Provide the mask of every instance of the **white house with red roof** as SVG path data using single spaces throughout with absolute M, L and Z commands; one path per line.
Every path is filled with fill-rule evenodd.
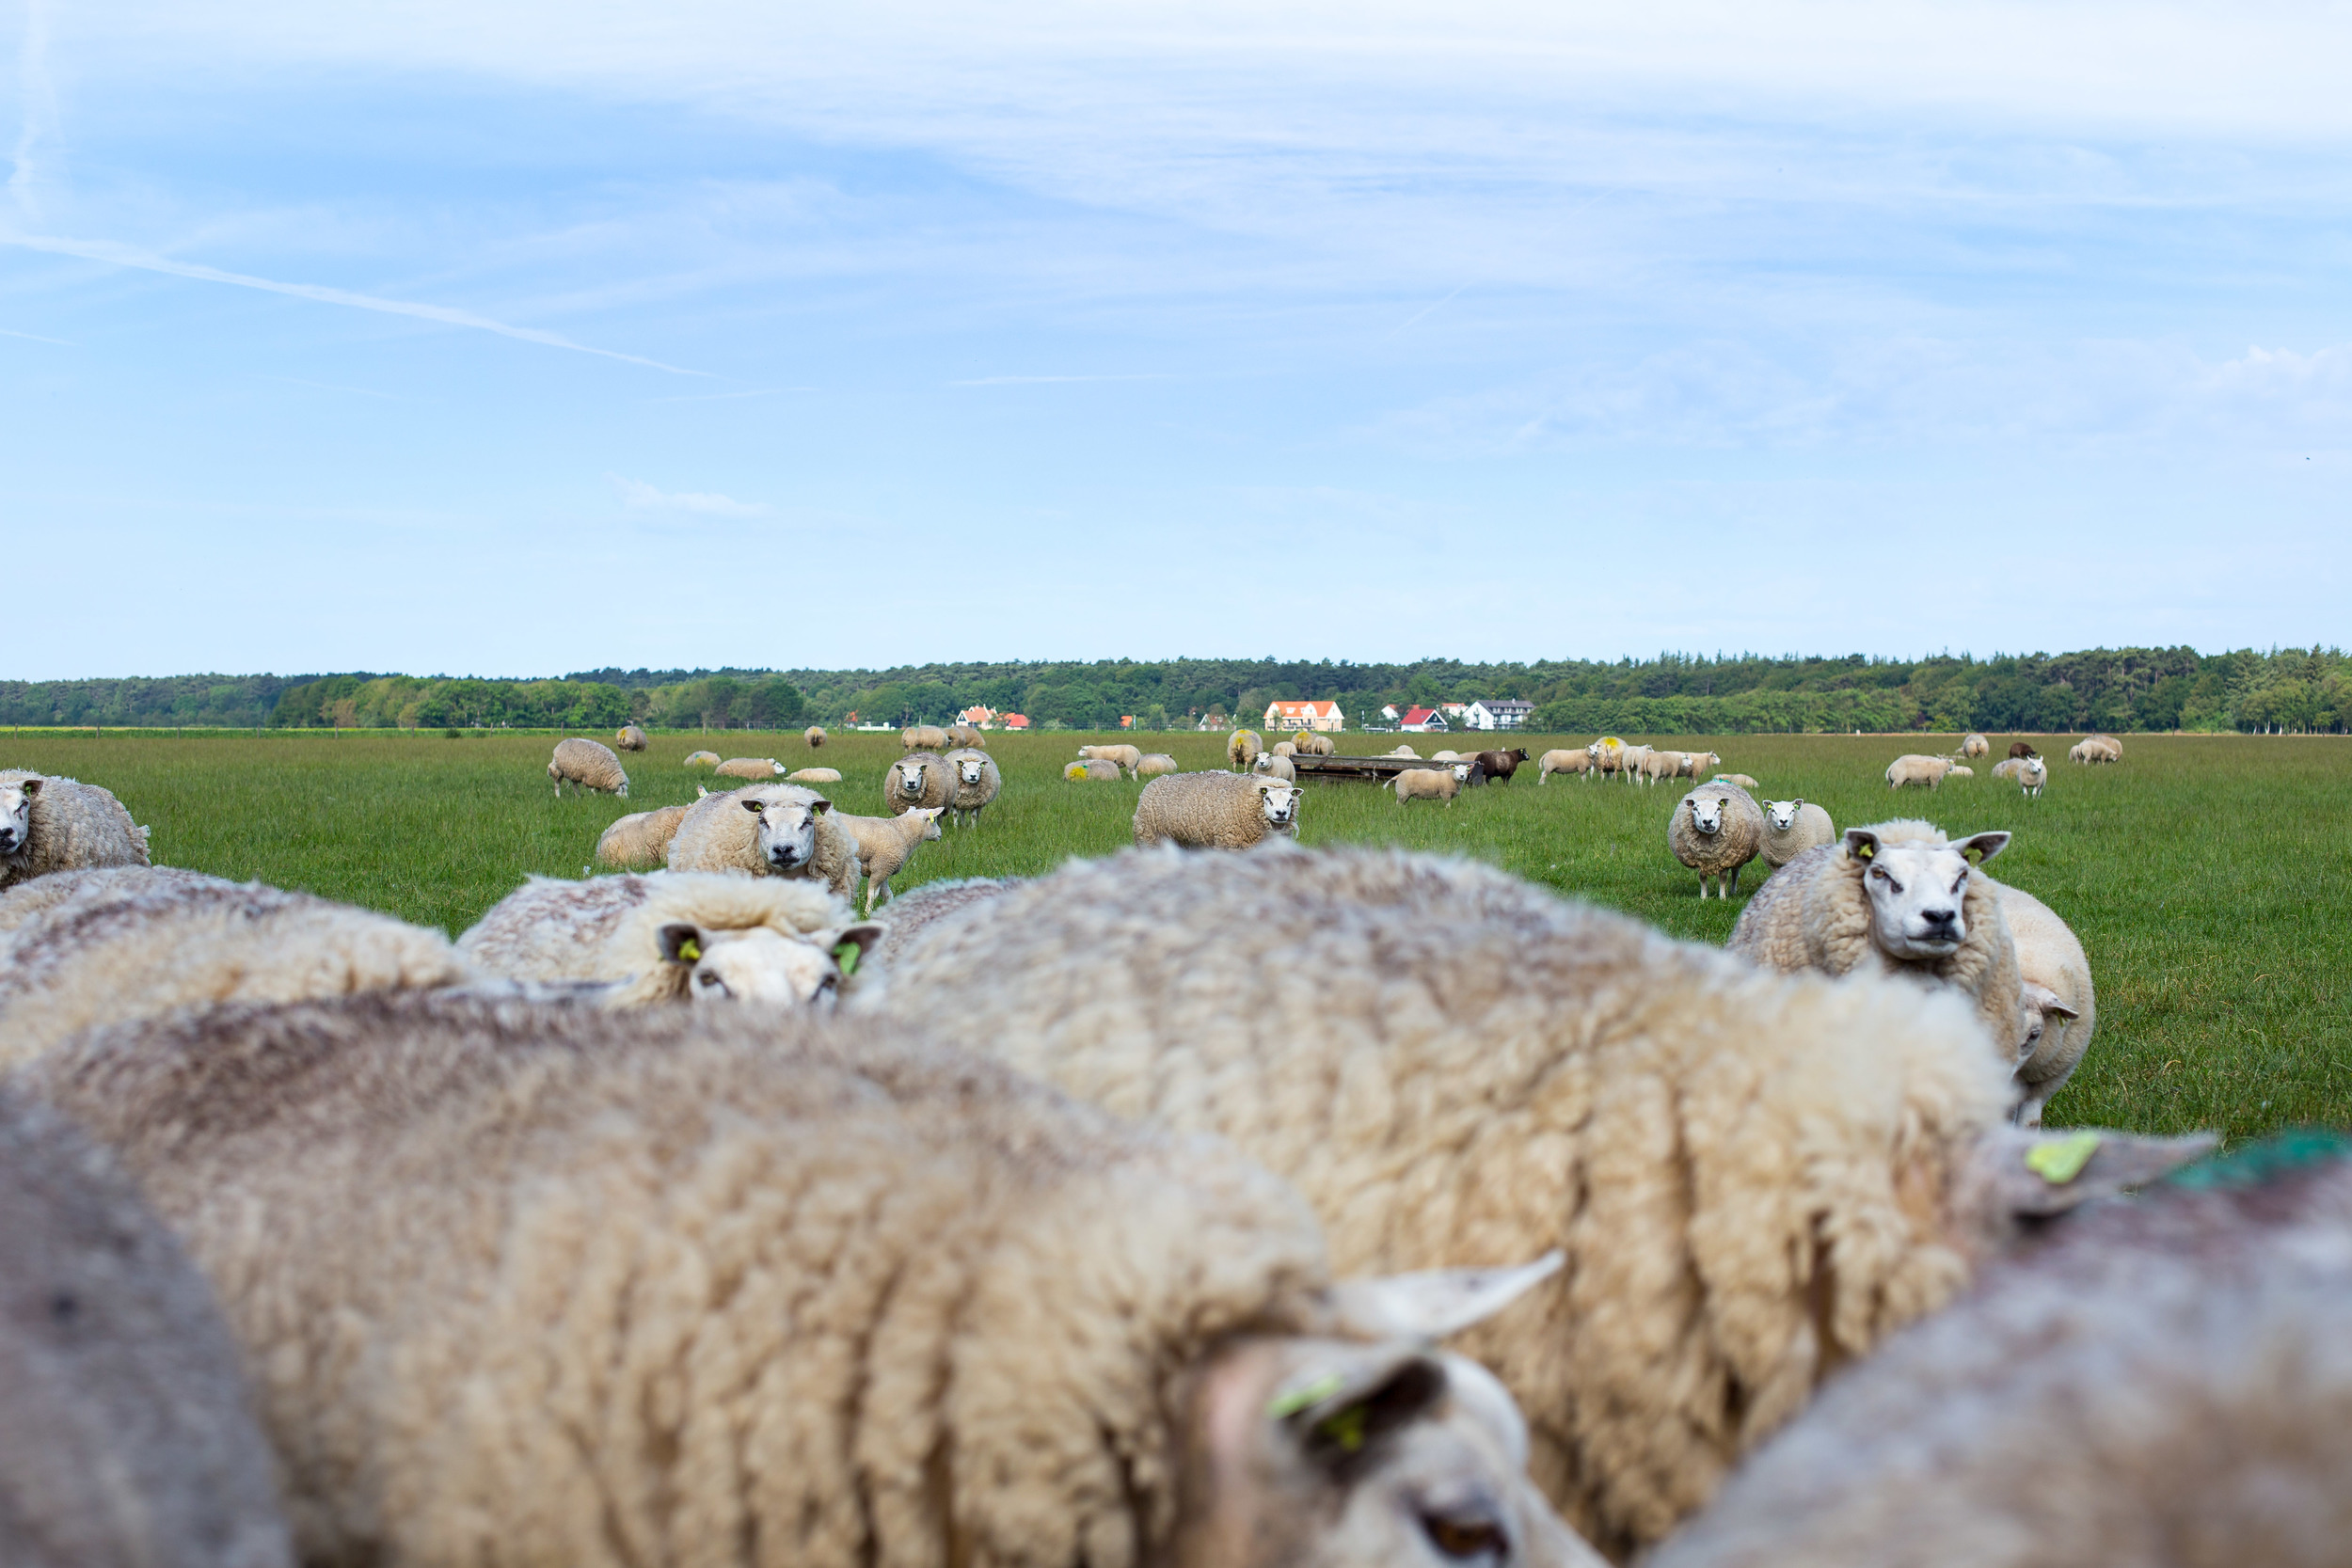
M 1406 708 L 1399 717 L 1399 726 L 1401 730 L 1422 732 L 1444 732 L 1450 728 L 1445 716 L 1436 709 L 1416 705 Z
M 1269 704 L 1262 721 L 1263 727 L 1269 731 L 1281 730 L 1294 731 L 1310 730 L 1320 733 L 1341 732 L 1344 726 L 1343 716 L 1336 701 L 1278 701 Z

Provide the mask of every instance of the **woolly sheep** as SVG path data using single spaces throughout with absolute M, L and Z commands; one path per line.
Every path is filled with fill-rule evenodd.
M 0 1069 L 29 1060 L 78 1030 L 106 1022 L 151 1019 L 174 1009 L 233 1001 L 288 1001 L 384 989 L 426 988 L 463 983 L 469 972 L 444 934 L 379 913 L 257 883 L 149 877 L 94 888 L 16 927 L 0 945 Z
M 1941 1562 L 2010 1568 L 2066 1563 L 2164 1564 L 2178 1568 L 2322 1568 L 2341 1561 L 2352 1523 L 2352 1445 L 2344 1440 L 2352 1403 L 2352 1167 L 2338 1153 L 2319 1159 L 2308 1134 L 2287 1136 L 2186 1172 L 2135 1199 L 2083 1212 L 2041 1248 L 1990 1271 L 1971 1292 L 1842 1376 L 1805 1416 L 1759 1451 L 1702 1518 L 1652 1560 L 1655 1568 L 1749 1568 L 1795 1563 L 1838 1568 Z
M 2020 758 L 2038 757 L 2040 752 L 2029 743 L 2022 739 L 2011 742 L 2008 754 L 2011 758 Z
M 1947 771 L 1946 778 L 1971 778 L 1975 776 L 1973 768 L 1963 764 L 1954 764 Z
M 1466 861 L 1362 847 L 1302 850 L 1279 846 L 1242 857 L 1135 853 L 1064 866 L 932 931 L 848 1006 L 901 1017 L 1126 1115 L 1225 1137 L 1306 1191 L 1347 1270 L 1453 1266 L 1564 1247 L 1569 1266 L 1531 1303 L 1466 1345 L 1511 1386 L 1536 1430 L 1532 1471 L 1589 1539 L 1618 1557 L 1703 1502 L 1737 1455 L 1800 1408 L 1820 1377 L 1949 1297 L 1977 1260 L 2010 1243 L 2017 1211 L 2044 1212 L 2154 1173 L 2130 1139 L 2103 1149 L 2076 1182 L 2052 1190 L 2021 1161 L 2042 1137 L 2008 1125 L 2009 1080 L 1962 998 L 1891 980 L 1776 975 Z
M 127 866 L 56 872 L 10 887 L 0 893 L 0 935 L 11 933 L 26 924 L 42 919 L 68 903 L 119 896 L 130 891 L 186 884 L 226 887 L 237 885 L 218 877 L 174 867 Z
M 885 803 L 891 815 L 898 815 L 912 809 L 946 806 L 953 789 L 951 772 L 941 754 L 925 752 L 910 753 L 894 762 L 886 773 L 884 784 Z
M 1126 773 L 1133 775 L 1140 761 L 1142 753 L 1136 746 L 1124 744 L 1085 745 L 1078 748 L 1077 756 L 1086 760 L 1107 760 L 1118 764 Z
M 1522 748 L 1483 750 L 1474 756 L 1481 765 L 1487 779 L 1508 783 L 1514 778 L 1518 768 L 1529 760 L 1527 752 Z
M 576 737 L 558 742 L 548 768 L 557 798 L 562 799 L 564 784 L 569 782 L 581 790 L 594 790 L 628 799 L 628 782 L 616 755 L 601 743 Z
M 820 748 L 827 743 L 829 736 L 825 729 L 818 725 L 809 725 L 803 732 L 803 741 L 812 750 Z
M 902 730 L 900 736 L 902 749 L 909 752 L 942 752 L 949 746 L 950 740 L 946 730 L 938 726 L 926 724 L 910 726 Z
M 716 768 L 722 760 L 715 752 L 707 751 L 698 751 L 689 754 L 684 760 L 684 766 L 690 768 Z
M 1136 769 L 1136 777 L 1152 777 L 1179 772 L 1179 766 L 1173 757 L 1166 753 L 1147 753 L 1141 758 Z
M 1539 759 L 1539 784 L 1547 784 L 1553 773 L 1575 773 L 1583 775 L 1588 783 L 1595 761 L 1588 751 L 1575 749 L 1557 749 L 1545 752 Z
M 1267 752 L 1259 754 L 1250 766 L 1256 775 L 1275 778 L 1286 783 L 1295 783 L 1297 770 L 1290 756 Z
M 1913 784 L 1924 784 L 1931 789 L 1939 787 L 1944 779 L 1957 766 L 1950 759 L 1918 754 L 1904 754 L 1889 765 L 1884 775 L 1890 790 Z
M 1995 765 L 1993 770 L 1994 777 L 2010 779 L 2017 783 L 2026 796 L 2038 797 L 2046 783 L 2047 766 L 2039 756 L 2009 758 Z
M 949 779 L 949 795 L 946 803 L 953 822 L 965 827 L 976 825 L 982 811 L 996 799 L 1002 788 L 1001 773 L 993 758 L 983 751 L 968 748 L 948 752 L 943 760 Z
M 1708 896 L 1709 881 L 1714 882 L 1718 897 L 1727 900 L 1736 894 L 1741 869 L 1757 855 L 1764 832 L 1764 817 L 1753 799 L 1736 785 L 1708 783 L 1692 789 L 1681 799 L 1670 818 L 1667 836 L 1670 851 L 1685 867 L 1698 874 L 1702 899 Z
M 249 1403 L 237 1349 L 200 1274 L 102 1150 L 54 1111 L 4 1091 L 0 1095 L 0 1559 L 15 1568 L 292 1568 L 291 1540 L 277 1502 L 273 1460 Z
M 864 954 L 881 939 L 881 927 L 856 922 L 827 888 L 813 882 L 713 874 L 667 873 L 597 877 L 578 882 L 533 877 L 492 908 L 456 942 L 459 953 L 482 974 L 519 981 L 623 982 L 601 1001 L 613 1007 L 672 1001 L 753 1001 L 789 1005 L 831 1004 L 843 978 L 841 948 L 846 942 Z
M 1429 760 L 1448 763 L 1463 760 L 1463 753 L 1450 749 L 1434 752 Z
M 1441 800 L 1450 809 L 1457 797 L 1464 781 L 1453 766 L 1442 768 L 1404 769 L 1393 776 L 1388 786 L 1401 808 L 1407 800 Z
M 1490 1376 L 1425 1341 L 1492 1313 L 1551 1266 L 1334 1286 L 1313 1216 L 1289 1187 L 1219 1147 L 1124 1124 L 995 1066 L 885 1030 L 721 1008 L 620 1017 L 591 1008 L 456 998 L 221 1012 L 87 1039 L 38 1085 L 110 1146 L 210 1275 L 248 1362 L 270 1372 L 260 1392 L 305 1562 L 858 1565 L 1142 1563 L 1405 1568 L 1458 1541 L 1534 1568 L 1595 1565 L 1523 1479 L 1524 1427 Z
M 1182 847 L 1235 849 L 1250 847 L 1272 836 L 1295 837 L 1302 800 L 1296 786 L 1267 779 L 1225 772 L 1178 773 L 1154 779 L 1142 789 L 1132 821 L 1136 843 L 1146 847 L 1168 843 Z
M 1681 753 L 1681 761 L 1677 776 L 1696 779 L 1716 775 L 1722 765 L 1721 754 L 1709 752 Z M 1749 788 L 1754 785 L 1742 785 Z
M 1385 754 L 1389 756 L 1419 759 L 1419 753 L 1408 744 L 1401 744 Z
M 60 870 L 149 865 L 149 830 L 134 822 L 127 809 L 106 789 L 65 777 L 15 769 L 0 770 L 0 890 Z
M 1063 768 L 1063 776 L 1066 782 L 1114 782 L 1125 776 L 1118 765 L 1103 758 L 1070 762 Z
M 1646 761 L 1653 748 L 1644 745 L 1631 745 L 1624 748 L 1620 756 L 1618 771 L 1630 784 L 1645 783 Z
M 2023 1094 L 2016 1117 L 2021 1125 L 2039 1128 L 2046 1102 L 2065 1085 L 2085 1054 L 2096 1027 L 2095 993 L 2088 959 L 2079 941 L 2063 920 L 2034 896 L 2008 884 L 1993 884 L 2010 931 L 2021 976 L 2027 1038 L 2015 1073 Z
M 1246 729 L 1236 729 L 1228 737 L 1227 752 L 1231 768 L 1236 771 L 1246 768 L 1263 747 L 1258 733 Z
M 1712 777 L 1712 782 L 1734 784 L 1753 793 L 1761 787 L 1758 782 L 1751 776 L 1743 773 L 1715 773 Z
M 884 934 L 870 961 L 883 973 L 941 922 L 987 905 L 1019 883 L 1015 879 L 976 878 L 930 881 L 893 898 Z
M 1298 754 L 1298 746 L 1294 739 L 1286 738 L 1276 742 L 1272 749 L 1273 754 L 1287 757 Z
M 1758 853 L 1774 871 L 1806 850 L 1838 842 L 1838 836 L 1827 810 L 1800 799 L 1763 802 L 1764 822 Z
M 633 724 L 623 725 L 616 734 L 614 745 L 617 750 L 634 752 L 644 752 L 648 749 L 648 737 L 641 728 Z
M 1595 771 L 1604 776 L 1617 773 L 1623 769 L 1626 745 L 1619 737 L 1603 736 L 1588 745 L 1587 752 L 1593 762 Z
M 728 759 L 719 764 L 714 771 L 719 776 L 765 782 L 783 775 L 788 770 L 772 757 L 739 757 Z
M 2000 853 L 2011 837 L 2007 832 L 1979 832 L 1954 843 L 1931 823 L 1901 820 L 1846 830 L 1842 842 L 1804 851 L 1768 879 L 1742 911 L 1727 945 L 1730 951 L 1766 968 L 1843 974 L 1858 970 L 1895 974 L 1952 987 L 1971 998 L 2003 1068 L 2013 1068 L 2026 1034 L 2016 952 L 1993 882 L 1972 871 Z
M 830 821 L 831 800 L 804 786 L 779 784 L 753 786 L 706 797 L 691 807 L 670 846 L 669 871 L 706 871 L 821 881 L 846 902 L 854 893 L 859 865 L 855 838 Z
M 1337 751 L 1335 743 L 1328 735 L 1313 732 L 1301 732 L 1295 738 L 1300 754 L 1331 755 Z
M 959 721 L 944 727 L 948 745 L 956 749 L 986 749 L 986 736 L 977 726 Z
M 848 832 L 855 838 L 860 867 L 866 879 L 865 912 L 870 916 L 878 892 L 888 900 L 890 879 L 905 866 L 921 842 L 939 840 L 942 834 L 937 821 L 946 807 L 914 808 L 894 816 L 875 817 L 837 813 L 829 819 Z
M 1973 758 L 1990 755 L 1990 743 L 1986 736 L 1979 733 L 1970 733 L 1963 741 L 1960 748 L 1960 755 L 1964 758 Z
M 620 816 L 600 835 L 594 854 L 597 864 L 621 867 L 664 863 L 670 843 L 691 805 L 682 804 Z
M 2110 738 L 2102 736 L 2090 736 L 2077 743 L 2069 750 L 2068 761 L 2078 764 L 2106 764 L 2121 761 L 2121 747 Z
M 787 783 L 809 784 L 838 784 L 844 781 L 840 770 L 827 767 L 810 767 L 793 770 L 786 776 Z

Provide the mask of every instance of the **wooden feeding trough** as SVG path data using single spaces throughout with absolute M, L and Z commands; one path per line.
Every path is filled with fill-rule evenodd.
M 1289 757 L 1298 781 L 1358 779 L 1386 784 L 1402 771 L 1416 768 L 1448 769 L 1454 764 L 1414 757 L 1321 755 L 1297 754 Z

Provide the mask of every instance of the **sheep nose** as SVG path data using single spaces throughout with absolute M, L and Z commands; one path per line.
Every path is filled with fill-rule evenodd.
M 1947 931 L 1957 921 L 1957 911 L 1949 909 L 1928 909 L 1921 911 L 1921 918 L 1930 927 Z

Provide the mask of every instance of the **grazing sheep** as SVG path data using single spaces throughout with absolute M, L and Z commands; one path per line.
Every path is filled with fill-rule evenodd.
M 2030 743 L 2023 740 L 2017 740 L 2012 742 L 2009 749 L 2008 755 L 2011 758 L 2029 758 L 2038 757 L 2040 753 Z
M 949 747 L 960 750 L 984 750 L 986 746 L 986 736 L 977 727 L 968 723 L 961 721 L 945 726 Z
M 1511 781 L 1519 766 L 1529 760 L 1529 754 L 1522 747 L 1506 750 L 1487 750 L 1475 753 L 1475 758 L 1482 766 L 1487 778 L 1507 783 Z
M 215 1011 L 152 1032 L 95 1035 L 37 1085 L 110 1147 L 212 1278 L 259 1387 L 305 1562 L 770 1565 L 1212 1563 L 1238 1568 L 1408 1568 L 1456 1541 L 1496 1562 L 1591 1565 L 1523 1478 L 1524 1427 L 1491 1377 L 1426 1340 L 1487 1317 L 1556 1265 L 1334 1285 L 1313 1215 L 1288 1186 L 1222 1148 L 1121 1122 L 986 1061 L 920 1044 L 900 1029 L 730 1009 L 675 1009 L 624 1018 L 588 1007 L 458 999 Z
M 575 737 L 563 740 L 555 747 L 547 771 L 560 800 L 565 782 L 573 784 L 578 790 L 594 790 L 628 799 L 629 783 L 613 751 L 597 742 Z
M 1179 766 L 1173 757 L 1166 753 L 1147 753 L 1140 760 L 1136 770 L 1137 777 L 1153 777 L 1175 773 L 1179 770 Z
M 786 775 L 787 783 L 809 784 L 838 784 L 844 781 L 840 770 L 827 767 L 810 767 L 797 769 Z
M 2134 1199 L 2085 1211 L 2041 1246 L 1992 1269 L 1950 1308 L 1907 1330 L 1831 1386 L 1812 1409 L 1756 1454 L 1708 1511 L 1651 1560 L 1655 1568 L 1866 1568 L 1936 1563 L 2026 1568 L 2058 1564 L 2162 1564 L 2173 1568 L 2329 1568 L 2343 1561 L 2352 1513 L 2352 1166 L 2332 1135 L 2292 1134 L 2186 1171 Z
M 954 788 L 951 771 L 942 755 L 927 752 L 911 753 L 894 762 L 886 774 L 884 784 L 885 802 L 891 815 L 898 815 L 912 809 L 946 806 Z
M 2054 1190 L 2021 1162 L 2044 1138 L 2007 1124 L 2010 1083 L 1961 997 L 1892 980 L 1777 975 L 1465 861 L 1381 849 L 1276 847 L 1243 856 L 1125 855 L 1068 864 L 932 931 L 849 1006 L 902 1017 L 1126 1115 L 1223 1136 L 1303 1188 L 1346 1269 L 1411 1269 L 1566 1250 L 1569 1266 L 1529 1305 L 1466 1345 L 1511 1386 L 1536 1430 L 1533 1474 L 1596 1544 L 1620 1557 L 1702 1503 L 1738 1455 L 1800 1408 L 1820 1378 L 1947 1298 L 2030 1215 L 2155 1172 L 2130 1139 L 2113 1141 L 2074 1183 Z
M 722 760 L 715 752 L 707 751 L 698 751 L 689 754 L 684 760 L 684 766 L 690 768 L 716 768 Z
M 248 1399 L 237 1348 L 201 1275 L 107 1156 L 55 1110 L 0 1092 L 0 1556 L 12 1568 L 292 1568 L 292 1542 L 278 1505 L 272 1457 Z
M 1415 799 L 1442 800 L 1450 810 L 1464 783 L 1463 773 L 1454 766 L 1439 768 L 1406 769 L 1396 774 L 1387 786 L 1393 794 L 1400 808 L 1406 800 Z
M 1154 779 L 1142 789 L 1132 821 L 1136 844 L 1148 847 L 1167 843 L 1182 847 L 1236 849 L 1256 846 L 1273 835 L 1295 838 L 1302 799 L 1296 786 L 1271 780 L 1227 772 L 1178 773 Z
M 644 730 L 634 724 L 626 724 L 616 733 L 614 746 L 617 751 L 639 752 L 646 751 L 650 743 Z
M 288 1001 L 376 990 L 427 988 L 463 983 L 470 973 L 444 935 L 380 913 L 262 885 L 152 875 L 92 887 L 21 926 L 0 943 L 0 1068 L 29 1060 L 80 1029 L 109 1022 L 151 1019 L 179 1008 L 235 1001 Z
M 1336 745 L 1328 735 L 1310 731 L 1299 733 L 1295 737 L 1295 743 L 1300 753 L 1314 755 L 1335 755 Z
M 821 748 L 827 743 L 829 736 L 825 729 L 818 725 L 809 725 L 803 732 L 804 742 L 812 750 Z
M 1906 753 L 1889 765 L 1885 772 L 1886 781 L 1890 789 L 1899 789 L 1907 785 L 1923 784 L 1931 789 L 1938 788 L 1946 776 L 1958 766 L 1947 758 Z
M 623 867 L 666 863 L 668 847 L 691 805 L 682 804 L 620 816 L 599 837 L 595 853 L 596 864 Z
M 892 899 L 884 935 L 870 959 L 876 970 L 885 972 L 941 923 L 989 903 L 1021 883 L 1015 879 L 973 878 L 928 882 Z
M 1408 744 L 1401 744 L 1385 754 L 1391 757 L 1399 757 L 1419 759 L 1419 753 Z
M 1131 777 L 1139 764 L 1142 753 L 1136 746 L 1124 744 L 1105 745 L 1085 745 L 1078 748 L 1077 755 L 1084 760 L 1108 760 L 1117 764 Z
M 1257 733 L 1247 729 L 1236 729 L 1229 736 L 1227 749 L 1230 768 L 1235 771 L 1246 769 L 1257 754 L 1263 750 L 1262 739 Z
M 2088 959 L 2078 939 L 2061 918 L 2030 895 L 2007 884 L 1992 883 L 2011 934 L 2021 978 L 2027 1036 L 2015 1074 L 2023 1095 L 2016 1116 L 2021 1126 L 2040 1127 L 2046 1103 L 2066 1084 L 2086 1053 L 2096 1027 L 2095 993 Z
M 1963 758 L 1976 758 L 1989 755 L 1991 748 L 1988 738 L 1980 733 L 1972 733 L 1963 739 L 1960 749 L 1960 755 Z
M 1994 883 L 1972 872 L 2006 848 L 2011 835 L 2005 832 L 1980 832 L 1953 844 L 1931 823 L 1892 820 L 1870 828 L 1849 828 L 1840 843 L 1804 851 L 1768 879 L 1742 911 L 1727 945 L 1731 952 L 1767 968 L 1844 974 L 1858 969 L 1951 986 L 1973 999 L 2001 1066 L 2013 1069 L 2026 1036 L 2016 952 Z
M 1091 759 L 1072 762 L 1064 766 L 1063 776 L 1066 782 L 1115 782 L 1125 776 L 1118 764 L 1104 759 Z
M 1711 782 L 1733 784 L 1753 793 L 1761 787 L 1758 782 L 1751 776 L 1741 773 L 1714 773 Z
M 1677 776 L 1697 780 L 1704 776 L 1721 777 L 1718 771 L 1722 765 L 1721 754 L 1709 752 L 1681 753 L 1682 759 Z M 1741 787 L 1754 788 L 1754 784 L 1745 784 Z
M 483 974 L 521 981 L 627 982 L 600 1000 L 608 1006 L 633 1006 L 669 1001 L 757 1001 L 789 1006 L 831 1004 L 842 976 L 842 944 L 866 952 L 881 939 L 881 927 L 856 924 L 829 890 L 813 882 L 702 873 L 606 876 L 577 882 L 533 877 L 492 908 L 456 942 L 459 953 Z
M 2068 753 L 2070 762 L 2086 765 L 2120 763 L 2122 753 L 2120 743 L 2106 736 L 2091 736 L 2075 744 Z
M 1838 842 L 1834 823 L 1826 809 L 1800 799 L 1763 802 L 1764 825 L 1758 853 L 1775 872 L 1805 850 Z
M 831 800 L 804 786 L 779 784 L 753 786 L 706 797 L 691 807 L 670 845 L 669 871 L 706 871 L 821 881 L 845 902 L 853 895 L 859 868 L 856 840 L 831 820 Z
M 894 816 L 875 817 L 835 813 L 829 820 L 849 832 L 856 841 L 859 864 L 867 881 L 864 912 L 870 916 L 878 892 L 888 900 L 890 879 L 905 866 L 921 842 L 939 840 L 942 834 L 937 821 L 946 807 L 914 808 Z
M 216 877 L 174 867 L 127 866 L 55 872 L 9 887 L 0 895 L 0 937 L 44 918 L 67 903 L 119 896 L 129 891 L 184 884 L 228 887 L 237 885 Z
M 0 771 L 0 889 L 56 872 L 78 869 L 149 865 L 149 829 L 135 823 L 112 792 L 65 777 L 8 768 Z
M 936 725 L 922 724 L 903 728 L 900 735 L 902 749 L 908 752 L 939 752 L 950 746 L 950 739 L 946 730 Z
M 1267 752 L 1259 754 L 1252 763 L 1252 771 L 1257 775 L 1276 778 L 1286 783 L 1295 783 L 1296 779 L 1295 766 L 1289 756 Z
M 1575 773 L 1582 775 L 1588 783 L 1596 761 L 1588 750 L 1557 749 L 1545 752 L 1539 760 L 1539 784 L 1547 784 L 1553 773 Z
M 767 781 L 783 775 L 788 770 L 773 758 L 737 757 L 728 759 L 719 764 L 714 771 L 718 776 L 756 781 Z
M 1736 894 L 1741 870 L 1759 851 L 1764 832 L 1764 817 L 1753 799 L 1736 785 L 1710 783 L 1697 786 L 1683 797 L 1670 818 L 1667 836 L 1670 852 L 1687 868 L 1698 874 L 1702 899 L 1708 895 L 1708 882 L 1714 882 L 1718 897 L 1726 900 Z
M 2040 756 L 2009 758 L 1995 765 L 1993 770 L 1993 777 L 2010 779 L 2017 783 L 2026 796 L 2038 797 L 2046 784 L 2047 766 Z

